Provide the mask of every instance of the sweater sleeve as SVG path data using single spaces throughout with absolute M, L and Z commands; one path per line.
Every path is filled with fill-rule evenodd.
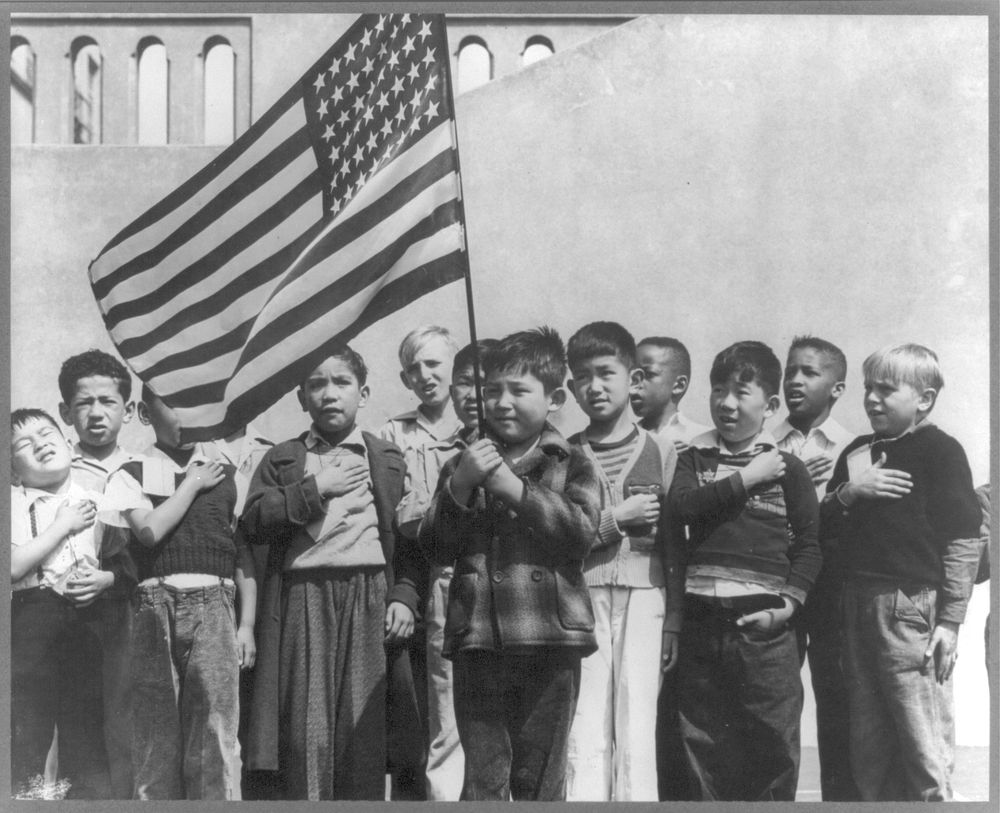
M 684 563 L 683 528 L 673 521 L 667 497 L 664 498 L 657 530 L 660 541 L 665 582 L 666 602 L 663 629 L 673 632 L 680 632 L 682 624 L 685 572 Z M 677 467 L 678 455 L 673 443 L 658 443 L 663 459 L 662 486 L 665 494 L 669 493 Z
M 291 482 L 285 482 L 280 473 L 296 467 L 298 475 L 303 472 L 303 467 L 287 444 L 282 444 L 268 451 L 252 478 L 241 522 L 248 541 L 254 544 L 271 544 L 277 541 L 287 542 L 297 530 L 322 513 L 322 503 L 315 479 L 312 475 L 301 476 Z
M 943 578 L 938 603 L 937 620 L 959 623 L 963 623 L 974 584 L 981 552 L 980 533 L 982 514 L 974 489 L 970 470 L 965 453 L 958 441 L 942 433 L 940 448 L 933 456 L 933 463 L 928 469 L 933 478 L 928 490 L 928 518 L 938 538 L 943 540 L 942 558 Z
M 781 592 L 803 603 L 819 572 L 822 561 L 818 539 L 819 511 L 815 488 L 803 462 L 791 454 L 781 453 L 786 465 L 783 486 L 791 537 L 788 552 L 790 567 L 785 587 Z

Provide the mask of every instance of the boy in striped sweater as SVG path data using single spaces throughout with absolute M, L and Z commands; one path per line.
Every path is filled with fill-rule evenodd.
M 582 327 L 568 342 L 568 358 L 571 376 L 569 387 L 591 422 L 585 430 L 569 439 L 594 461 L 600 477 L 602 508 L 596 540 L 583 566 L 594 612 L 599 650 L 582 661 L 580 696 L 570 734 L 567 795 L 569 801 L 657 801 L 656 706 L 662 672 L 675 666 L 683 590 L 682 574 L 662 514 L 663 497 L 669 488 L 678 456 L 671 441 L 657 439 L 634 424 L 629 409 L 629 396 L 639 377 L 634 339 L 624 327 L 614 322 L 596 322 Z
M 794 801 L 799 763 L 799 724 L 803 696 L 798 645 L 790 620 L 803 603 L 820 567 L 817 496 L 804 462 L 779 450 L 764 424 L 779 408 L 781 365 L 770 348 L 758 341 L 736 342 L 716 356 L 710 374 L 710 409 L 716 429 L 693 439 L 690 448 L 681 453 L 667 503 L 675 519 L 687 526 L 684 617 L 678 678 L 679 721 L 695 800 Z

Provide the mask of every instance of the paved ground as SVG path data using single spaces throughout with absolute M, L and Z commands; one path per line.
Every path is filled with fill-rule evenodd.
M 985 747 L 959 747 L 956 751 L 956 762 L 953 784 L 957 797 L 970 801 L 989 801 L 989 749 Z M 820 796 L 819 770 L 817 749 L 813 747 L 802 748 L 799 783 L 795 801 L 821 801 Z

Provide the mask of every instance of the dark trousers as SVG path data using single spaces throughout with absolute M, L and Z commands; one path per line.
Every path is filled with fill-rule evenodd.
M 822 800 L 836 802 L 860 801 L 860 795 L 851 775 L 849 751 L 850 740 L 848 687 L 843 667 L 842 618 L 841 605 L 842 581 L 834 577 L 825 578 L 822 572 L 803 609 L 801 626 L 807 637 L 807 654 L 816 706 L 817 738 Z
M 688 766 L 691 793 L 696 800 L 745 801 L 794 801 L 799 765 L 799 725 L 803 696 L 798 645 L 795 632 L 787 626 L 777 631 L 760 632 L 735 626 L 738 613 L 689 596 L 685 600 L 685 619 L 681 636 L 678 682 L 679 724 Z
M 103 732 L 102 675 L 102 651 L 99 633 L 100 613 L 97 603 L 80 609 L 50 589 L 31 588 L 13 593 L 11 604 L 11 751 L 12 789 L 16 792 L 23 783 L 44 772 L 46 757 L 52 742 L 54 727 L 58 726 L 60 776 L 70 780 L 67 798 L 105 799 L 110 797 L 111 791 Z
M 136 609 L 134 601 L 127 597 L 110 596 L 98 598 L 95 608 L 100 617 L 99 629 L 103 658 L 104 735 L 110 774 L 112 799 L 132 799 L 134 787 L 132 764 L 132 686 L 130 670 L 131 654 L 131 633 L 134 614 Z
M 461 652 L 453 658 L 453 673 L 456 722 L 465 754 L 465 773 L 461 800 L 466 801 L 565 801 L 568 736 L 579 690 L 581 657 L 578 653 L 546 650 L 529 654 L 509 654 L 486 651 Z
M 426 634 L 424 624 L 419 622 L 412 637 L 406 641 L 386 646 L 387 689 L 386 712 L 387 771 L 391 774 L 391 799 L 395 801 L 427 801 L 425 773 L 429 738 L 427 708 L 426 655 Z

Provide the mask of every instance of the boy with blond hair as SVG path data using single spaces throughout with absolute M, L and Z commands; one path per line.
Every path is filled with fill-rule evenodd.
M 580 659 L 595 650 L 594 621 L 582 567 L 595 537 L 599 515 L 599 485 L 595 465 L 551 426 L 547 419 L 565 403 L 565 350 L 557 332 L 547 328 L 508 335 L 488 351 L 482 362 L 486 378 L 483 395 L 490 436 L 480 438 L 446 464 L 430 514 L 432 525 L 429 534 L 434 562 L 456 567 L 450 590 L 443 652 L 453 660 L 456 721 L 466 756 L 462 800 L 548 801 L 565 799 L 566 747 L 580 681 Z
M 570 734 L 567 799 L 571 801 L 658 801 L 655 710 L 662 673 L 675 667 L 683 598 L 683 576 L 662 508 L 676 465 L 677 454 L 672 443 L 658 440 L 633 424 L 629 410 L 629 391 L 637 376 L 634 339 L 624 327 L 614 322 L 595 322 L 580 328 L 568 342 L 569 388 L 590 420 L 588 428 L 568 439 L 597 465 L 601 484 L 602 510 L 596 539 L 583 567 L 594 611 L 598 650 L 582 661 L 580 695 Z
M 456 801 L 461 791 L 463 768 L 461 747 L 454 721 L 451 687 L 451 669 L 441 652 L 447 594 L 452 572 L 450 567 L 431 566 L 428 573 L 427 608 L 421 608 L 422 621 L 408 646 L 421 712 L 420 731 L 395 731 L 393 749 L 402 765 L 394 774 L 393 799 Z M 399 346 L 400 377 L 405 387 L 418 397 L 418 406 L 387 421 L 378 435 L 397 446 L 403 453 L 407 466 L 407 493 L 396 511 L 402 533 L 413 540 L 428 508 L 444 463 L 463 447 L 459 435 L 463 426 L 451 406 L 449 386 L 457 343 L 446 327 L 425 325 L 408 332 Z
M 981 515 L 965 453 L 959 443 L 928 420 L 944 383 L 936 353 L 918 344 L 901 344 L 876 350 L 863 364 L 864 404 L 873 432 L 850 443 L 838 459 L 823 505 L 824 523 L 839 533 L 846 570 L 843 617 L 850 712 L 850 758 L 853 777 L 863 801 L 947 801 L 953 797 L 950 778 L 953 736 L 952 673 L 955 663 L 959 625 L 963 622 L 977 569 Z

